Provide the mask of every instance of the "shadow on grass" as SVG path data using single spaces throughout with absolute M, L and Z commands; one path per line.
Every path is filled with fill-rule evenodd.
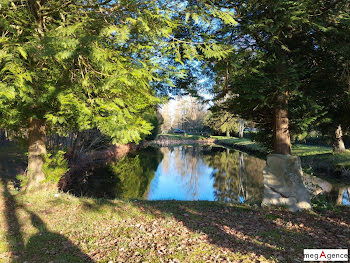
M 284 210 L 275 209 L 271 210 L 261 210 L 237 205 L 233 206 L 208 202 L 155 201 L 151 202 L 140 201 L 135 204 L 157 217 L 167 214 L 172 216 L 177 220 L 182 222 L 189 230 L 206 234 L 210 243 L 228 250 L 235 253 L 254 255 L 256 261 L 261 255 L 268 259 L 276 259 L 280 262 L 296 262 L 295 259 L 303 260 L 303 248 L 348 248 L 350 244 L 348 237 L 350 233 L 350 229 L 347 220 L 339 220 L 339 217 L 314 215 L 307 213 L 296 213 L 294 214 Z M 344 208 L 346 213 L 341 216 L 346 217 L 350 215 L 350 209 Z
M 7 186 L 9 180 L 1 176 L 1 184 L 4 204 L 4 211 L 3 211 L 7 227 L 7 233 L 5 234 L 5 238 L 7 243 L 10 257 L 16 258 L 20 252 L 24 251 L 25 247 L 23 237 L 21 231 L 21 227 L 16 214 L 16 202 L 14 198 L 10 193 Z
M 4 213 L 7 227 L 7 233 L 5 238 L 8 245 L 9 255 L 9 262 L 25 262 L 23 261 L 33 262 L 94 262 L 91 258 L 85 254 L 68 239 L 60 234 L 49 231 L 41 218 L 36 214 L 23 205 L 16 203 L 16 200 L 9 190 L 8 186 L 10 182 L 9 178 L 1 177 L 1 184 L 4 202 L 3 213 Z M 37 233 L 31 236 L 26 244 L 24 241 L 24 233 L 21 232 L 21 225 L 26 225 L 28 222 L 20 222 L 18 215 L 20 210 L 24 211 L 29 217 L 31 225 L 36 229 Z

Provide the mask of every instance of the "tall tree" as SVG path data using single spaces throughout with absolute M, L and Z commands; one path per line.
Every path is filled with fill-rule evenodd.
M 161 9 L 172 3 L 169 1 L 133 1 L 93 0 L 89 1 L 49 0 L 9 0 L 0 2 L 0 27 L 1 35 L 0 68 L 1 83 L 0 98 L 0 126 L 27 134 L 29 145 L 28 149 L 29 155 L 28 173 L 30 178 L 28 187 L 37 186 L 44 178 L 42 171 L 42 157 L 46 152 L 45 135 L 48 127 L 63 131 L 68 129 L 79 131 L 96 128 L 120 143 L 140 140 L 142 134 L 150 133 L 152 125 L 144 119 L 144 113 L 159 102 L 154 86 L 158 82 L 169 82 L 170 76 L 160 74 L 168 71 L 161 59 L 169 54 L 175 54 L 175 59 L 182 60 L 178 52 L 180 48 L 187 58 L 199 56 L 197 48 L 207 56 L 222 57 L 228 52 L 213 43 L 193 45 L 182 39 L 178 39 L 173 35 L 180 22 Z M 207 6 L 208 11 L 201 9 L 208 17 L 216 14 L 214 9 Z M 183 5 L 178 2 L 173 5 L 173 11 Z M 192 12 L 192 18 L 199 17 L 198 13 Z M 171 72 L 177 70 L 171 67 Z M 231 19 L 225 16 L 226 21 Z
M 158 102 L 150 83 L 156 79 L 157 64 L 153 58 L 160 49 L 155 50 L 151 45 L 162 38 L 165 31 L 169 32 L 166 19 L 160 15 L 157 7 L 150 2 L 132 3 L 109 1 L 75 1 L 30 0 L 26 1 L 6 1 L 0 6 L 1 48 L 0 62 L 1 68 L 1 89 L 0 93 L 1 125 L 16 130 L 24 130 L 28 137 L 29 147 L 28 172 L 30 179 L 29 187 L 34 186 L 45 178 L 41 170 L 42 164 L 42 155 L 46 154 L 45 137 L 47 126 L 58 127 L 66 126 L 72 129 L 83 130 L 96 127 L 101 131 L 121 143 L 139 140 L 142 134 L 149 133 L 152 127 L 143 117 L 143 113 Z M 150 31 L 150 25 L 155 29 Z
M 350 113 L 350 98 L 349 94 L 350 88 L 350 45 L 348 44 L 350 41 L 350 3 L 347 1 L 338 1 L 341 3 L 318 14 L 315 18 L 315 31 L 314 36 L 316 43 L 316 47 L 312 56 L 312 61 L 314 65 L 314 69 L 311 76 L 310 87 L 313 97 L 324 109 L 324 114 L 322 118 L 318 118 L 316 122 L 323 133 L 333 138 L 333 146 L 334 152 L 345 152 L 345 146 L 342 137 L 344 132 L 350 131 L 350 122 L 348 117 Z
M 234 133 L 240 132 L 239 131 L 239 127 L 238 120 L 233 114 L 228 111 L 217 106 L 216 107 L 212 107 L 207 115 L 204 123 L 214 131 L 215 133 L 224 134 L 228 137 Z
M 236 47 L 236 52 L 226 59 L 232 72 L 230 75 L 228 89 L 233 94 L 239 94 L 227 100 L 227 107 L 244 118 L 256 122 L 265 134 L 264 140 L 268 142 L 269 146 L 273 145 L 274 153 L 285 154 L 291 154 L 291 144 L 290 133 L 300 131 L 322 114 L 323 107 L 306 92 L 310 87 L 310 76 L 314 69 L 311 57 L 314 53 L 317 43 L 315 37 L 318 22 L 315 17 L 333 8 L 339 9 L 346 1 L 336 1 L 332 2 L 326 1 L 320 5 L 313 1 L 258 1 L 250 0 L 248 1 L 236 1 L 224 4 L 236 11 L 238 25 L 234 27 L 223 27 L 219 33 L 221 41 L 228 43 L 232 41 Z
M 162 132 L 165 133 L 169 132 L 172 128 L 172 119 L 170 111 L 169 102 L 167 102 L 162 105 L 161 112 L 160 110 L 163 119 L 163 123 L 161 127 Z

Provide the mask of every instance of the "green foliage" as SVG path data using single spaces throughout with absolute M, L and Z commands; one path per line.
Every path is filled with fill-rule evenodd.
M 267 1 L 263 2 L 255 0 L 251 1 L 239 1 L 231 4 L 227 3 L 225 5 L 234 9 L 239 16 L 237 26 L 223 25 L 216 33 L 220 42 L 235 47 L 235 51 L 223 60 L 215 64 L 215 70 L 217 74 L 217 99 L 226 98 L 222 107 L 244 119 L 254 121 L 259 129 L 259 133 L 255 139 L 271 148 L 274 123 L 273 118 L 274 109 L 280 106 L 277 97 L 281 94 L 287 94 L 290 125 L 290 132 L 292 136 L 302 138 L 312 125 L 323 121 L 327 115 L 332 119 L 330 124 L 333 128 L 335 122 L 347 123 L 346 117 L 350 111 L 349 106 L 349 100 L 347 94 L 349 74 L 347 69 L 349 64 L 349 31 L 349 4 L 345 1 L 338 1 L 333 4 L 323 1 Z
M 155 69 L 157 64 L 149 59 L 154 55 L 150 43 L 161 37 L 161 31 L 138 33 L 156 20 L 155 7 L 147 6 L 151 11 L 142 14 L 137 5 L 131 6 L 126 13 L 118 9 L 106 17 L 100 12 L 98 3 L 92 8 L 82 2 L 74 4 L 64 1 L 47 1 L 41 10 L 36 10 L 37 3 L 31 2 L 33 10 L 14 1 L 10 1 L 11 5 L 1 7 L 1 30 L 6 33 L 2 39 L 1 76 L 9 95 L 0 97 L 1 117 L 1 125 L 16 129 L 26 127 L 28 118 L 46 119 L 48 124 L 55 129 L 68 130 L 84 130 L 96 127 L 101 131 L 121 143 L 140 140 L 140 135 L 150 131 L 153 127 L 142 118 L 143 112 L 149 105 L 154 105 L 159 102 L 149 84 L 156 79 Z M 132 48 L 125 48 L 127 41 L 131 41 L 131 31 L 133 44 Z M 37 13 L 45 18 L 38 21 Z M 111 23 L 124 20 L 130 23 Z M 164 21 L 159 21 L 159 26 L 164 25 Z M 46 14 L 43 10 L 53 10 Z M 36 19 L 39 25 L 33 23 Z
M 163 157 L 160 151 L 156 148 L 150 148 L 150 147 L 142 151 L 140 151 L 138 155 L 130 155 L 125 157 L 114 165 L 109 166 L 109 169 L 113 172 L 114 177 L 118 178 L 119 183 L 116 184 L 115 192 L 119 198 L 127 199 L 138 198 L 143 198 L 148 192 L 151 181 L 155 175 L 155 172 L 159 164 Z
M 54 154 L 47 154 L 44 158 L 44 163 L 43 168 L 42 168 L 46 178 L 45 178 L 44 182 L 48 182 L 57 183 L 62 176 L 69 170 L 68 165 L 68 161 L 64 158 L 65 152 L 63 151 L 58 151 Z
M 314 91 L 318 91 L 312 96 L 316 102 L 324 107 L 324 114 L 316 119 L 317 129 L 324 134 L 334 138 L 334 132 L 340 123 L 344 132 L 350 131 L 350 124 L 348 116 L 350 112 L 350 98 L 349 93 L 350 81 L 350 73 L 349 69 L 350 61 L 350 47 L 348 44 L 350 40 L 350 4 L 342 2 L 335 8 L 320 16 L 317 21 L 318 29 L 315 34 L 315 38 L 317 38 L 318 48 L 314 51 L 313 62 L 315 65 L 314 70 L 311 75 L 311 83 L 310 88 Z
M 109 163 L 105 165 L 94 167 L 75 176 L 75 183 L 69 186 L 69 192 L 79 196 L 82 195 L 95 197 L 129 199 L 142 199 L 147 193 L 149 189 L 150 183 L 154 176 L 159 163 L 163 157 L 160 151 L 156 148 L 149 148 L 141 150 L 136 154 L 129 154 L 121 159 L 114 163 Z
M 115 189 L 119 197 L 127 199 L 133 198 L 142 197 L 146 189 L 141 189 L 141 185 L 143 184 L 143 180 L 148 178 L 142 177 L 142 168 L 140 165 L 140 160 L 138 156 L 134 158 L 130 158 L 126 157 L 119 161 L 116 165 L 110 166 L 110 170 L 111 169 L 114 176 L 118 176 L 120 183 L 116 185 L 119 189 Z
M 312 204 L 312 208 L 316 211 L 320 213 L 324 213 L 331 210 L 331 211 L 338 212 L 340 211 L 340 208 L 335 205 L 333 200 L 333 203 L 328 196 L 324 195 L 318 195 L 311 200 Z
M 184 71 L 174 65 L 164 64 L 161 58 L 175 58 L 175 61 L 180 62 L 205 56 L 220 59 L 229 54 L 230 49 L 209 39 L 201 43 L 195 43 L 191 41 L 192 34 L 179 38 L 175 36 L 181 28 L 193 26 L 192 22 L 187 25 L 179 10 L 185 8 L 196 23 L 221 20 L 226 24 L 234 24 L 233 14 L 212 6 L 201 4 L 195 7 L 169 3 L 157 3 L 153 1 L 121 1 L 117 3 L 113 1 L 78 1 L 52 0 L 41 2 L 29 0 L 26 5 L 19 1 L 11 0 L 3 3 L 0 7 L 0 29 L 3 33 L 0 42 L 1 47 L 0 58 L 0 76 L 2 80 L 0 95 L 0 126 L 18 131 L 22 131 L 27 128 L 29 118 L 45 120 L 47 128 L 62 134 L 72 131 L 81 131 L 96 128 L 119 143 L 138 142 L 145 135 L 150 134 L 154 127 L 144 113 L 159 103 L 155 90 L 158 82 L 172 84 L 172 79 L 184 75 Z M 170 12 L 164 12 L 165 8 Z
M 224 133 L 225 134 L 229 133 L 230 134 L 234 133 L 238 133 L 239 126 L 238 124 L 238 120 L 233 114 L 228 112 L 223 109 L 216 109 L 218 110 L 214 110 L 210 111 L 207 115 L 204 123 L 214 131 L 215 133 L 220 134 Z
M 152 127 L 153 127 L 150 133 L 150 134 L 145 137 L 145 140 L 154 140 L 160 132 L 160 128 L 163 122 L 163 119 L 161 114 L 156 110 L 152 109 L 151 111 L 146 113 L 144 118 L 147 122 L 151 123 Z
M 23 188 L 27 186 L 29 181 L 29 177 L 24 174 L 20 174 L 16 176 L 16 178 L 20 183 L 20 188 Z

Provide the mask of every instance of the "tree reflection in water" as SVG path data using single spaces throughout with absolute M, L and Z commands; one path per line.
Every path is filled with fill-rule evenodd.
M 335 182 L 327 181 L 326 179 L 318 177 L 305 173 L 303 175 L 303 181 L 311 196 L 311 200 L 315 198 L 316 203 L 319 198 L 326 200 L 328 203 L 338 205 L 350 205 L 350 185 L 346 182 Z
M 141 150 L 127 156 L 115 163 L 111 163 L 85 171 L 75 179 L 70 187 L 69 192 L 79 196 L 131 199 L 166 200 L 202 200 L 241 203 L 260 203 L 263 198 L 263 180 L 262 171 L 265 166 L 265 161 L 241 152 L 218 146 L 197 146 L 186 145 L 182 146 L 164 147 L 159 148 L 151 147 Z M 314 197 L 323 193 L 329 202 L 339 205 L 349 205 L 350 185 L 338 185 L 332 184 L 322 179 L 304 174 L 304 182 Z
M 150 183 L 154 176 L 157 168 L 163 157 L 161 152 L 156 148 L 150 147 L 146 149 L 138 151 L 137 154 L 130 154 L 115 163 L 109 163 L 104 166 L 96 167 L 84 172 L 79 176 L 84 177 L 74 181 L 78 182 L 70 186 L 69 192 L 79 196 L 84 196 L 95 197 L 130 199 L 147 197 L 149 190 Z
M 261 201 L 263 194 L 263 182 L 262 171 L 265 165 L 264 161 L 241 152 L 228 149 L 224 150 L 219 150 L 213 151 L 213 153 L 204 157 L 204 159 L 208 165 L 216 169 L 212 176 L 216 179 L 214 184 L 216 200 L 224 202 L 237 202 L 241 203 L 246 202 L 257 203 Z
M 154 200 L 158 198 L 167 199 L 194 200 L 198 200 L 204 196 L 200 194 L 204 191 L 203 181 L 204 177 L 208 177 L 208 172 L 212 172 L 212 169 L 204 163 L 201 157 L 201 148 L 196 146 L 186 145 L 187 146 L 175 147 L 163 147 L 159 150 L 163 153 L 163 159 L 157 171 L 157 174 L 151 187 L 155 190 L 149 198 Z M 172 188 L 178 187 L 178 192 L 171 197 L 171 193 L 166 194 L 167 189 Z M 211 200 L 207 194 L 205 200 Z M 163 183 L 169 183 L 168 187 Z M 201 182 L 198 181 L 201 176 Z M 206 182 L 210 183 L 207 179 Z
M 193 200 L 216 200 L 226 202 L 260 202 L 263 194 L 262 175 L 262 171 L 265 165 L 265 161 L 240 152 L 228 149 L 218 146 L 188 146 L 166 147 L 162 147 L 161 151 L 164 157 L 157 171 L 157 174 L 151 186 L 152 192 L 149 198 L 153 200 L 162 199 Z M 174 192 L 174 188 L 179 189 Z
M 217 146 L 197 146 L 185 145 L 172 147 L 150 148 L 138 151 L 137 154 L 130 154 L 117 162 L 108 164 L 102 167 L 96 167 L 85 172 L 79 180 L 71 188 L 70 192 L 79 195 L 110 198 L 162 200 L 166 199 L 183 200 L 202 200 L 230 202 L 260 202 L 263 194 L 262 171 L 265 161 L 240 152 Z

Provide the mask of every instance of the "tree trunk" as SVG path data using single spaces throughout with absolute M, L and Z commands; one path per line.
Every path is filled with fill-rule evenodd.
M 333 152 L 337 153 L 341 153 L 346 151 L 346 149 L 343 140 L 343 135 L 341 125 L 338 125 L 337 129 L 335 130 L 334 139 L 333 148 Z
M 28 137 L 29 144 L 28 147 L 28 174 L 29 178 L 28 182 L 27 189 L 30 189 L 38 187 L 40 183 L 46 178 L 42 170 L 43 164 L 43 157 L 46 153 L 46 145 L 45 143 L 46 139 L 46 135 L 44 121 L 31 118 L 29 122 Z
M 0 129 L 0 142 L 5 141 L 6 141 L 6 137 L 5 130 L 4 129 Z
M 288 107 L 288 102 L 287 93 L 278 95 L 277 100 L 277 104 L 274 109 L 274 153 L 278 154 L 289 155 L 291 154 L 291 146 L 289 130 Z
M 244 136 L 244 127 L 245 127 L 244 125 L 245 121 L 243 119 L 239 119 L 239 138 L 243 138 Z
M 230 137 L 230 133 L 228 129 L 226 132 L 226 137 Z
M 72 160 L 76 160 L 74 159 L 76 158 L 78 154 L 77 154 L 80 141 L 81 137 L 81 132 L 77 132 L 76 137 L 74 140 L 72 150 Z

